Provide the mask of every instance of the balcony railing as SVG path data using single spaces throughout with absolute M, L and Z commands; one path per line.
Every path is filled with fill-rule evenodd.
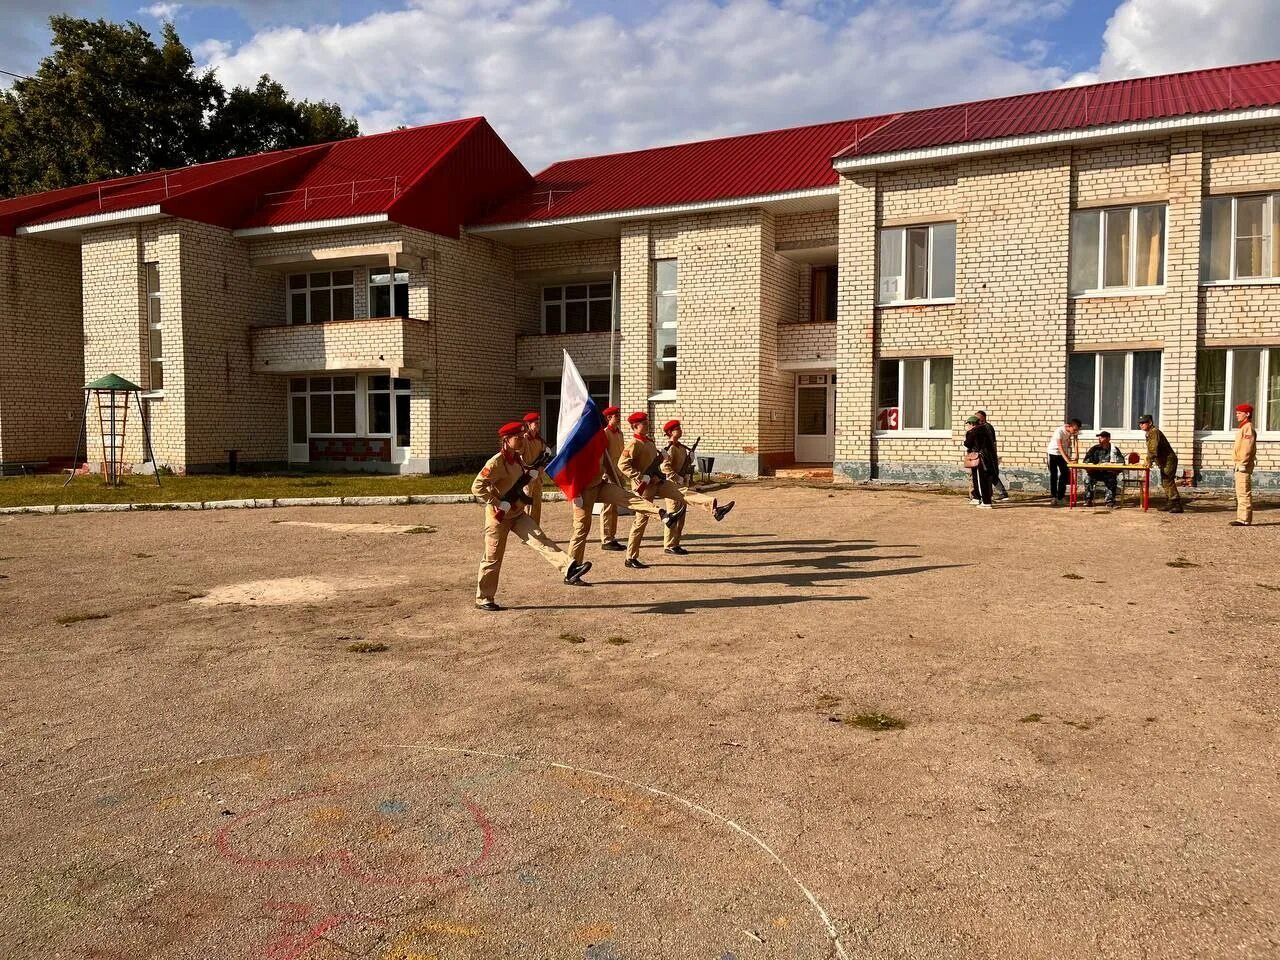
M 308 324 L 283 325 L 253 328 L 251 333 L 254 372 L 284 374 L 338 370 L 373 369 L 424 370 L 432 365 L 428 322 L 413 318 L 368 318 Z

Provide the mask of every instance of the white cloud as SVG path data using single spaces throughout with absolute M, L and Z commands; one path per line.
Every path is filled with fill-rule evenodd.
M 1280 31 L 1276 31 L 1277 0 L 1124 0 L 1107 23 L 1102 54 L 1096 68 L 1072 79 L 1076 82 L 1120 79 L 1280 58 Z
M 238 47 L 214 41 L 197 48 L 205 63 L 215 66 L 225 84 L 252 84 L 264 71 L 282 82 L 293 95 L 334 100 L 359 117 L 366 132 L 483 113 L 523 160 L 535 168 L 555 159 L 1051 87 L 1065 80 L 1063 71 L 1044 64 L 1044 46 L 1013 46 L 1005 36 L 1011 20 L 1035 11 L 1060 16 L 1064 3 L 1032 4 L 1019 0 L 879 0 L 857 5 L 790 0 L 665 0 L 626 22 L 605 13 L 576 13 L 566 0 L 412 0 L 405 9 L 375 13 L 353 23 L 264 29 Z
M 182 3 L 170 2 L 156 2 L 138 11 L 159 20 L 171 23 L 175 20 L 176 16 L 182 7 Z

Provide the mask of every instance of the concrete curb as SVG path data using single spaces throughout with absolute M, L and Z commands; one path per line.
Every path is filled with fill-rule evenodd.
M 4 507 L 0 508 L 0 515 L 98 513 L 139 511 L 143 512 L 188 510 L 260 509 L 317 506 L 345 506 L 349 507 L 468 504 L 478 502 L 473 494 L 441 494 L 437 495 L 418 495 L 294 498 L 262 499 L 241 499 L 217 501 L 205 501 L 138 503 L 98 503 Z M 544 493 L 543 502 L 564 502 L 563 493 Z

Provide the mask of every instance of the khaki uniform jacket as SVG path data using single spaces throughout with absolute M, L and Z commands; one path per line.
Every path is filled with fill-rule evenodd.
M 1249 419 L 1238 428 L 1233 449 L 1233 463 L 1237 471 L 1250 473 L 1254 470 L 1256 463 L 1256 432 L 1253 422 Z
M 658 455 L 658 450 L 652 439 L 636 435 L 625 445 L 618 462 L 619 470 L 633 488 L 638 491 L 642 486 L 650 483 L 644 472 L 653 462 Z
M 666 451 L 666 455 L 661 468 L 664 475 L 681 485 L 685 484 L 688 480 L 688 466 L 689 448 L 678 442 L 672 442 Z
M 488 460 L 473 482 L 471 492 L 488 506 L 489 517 L 492 519 L 504 497 L 514 484 L 525 475 L 525 466 L 517 455 L 509 457 L 505 452 L 500 451 Z M 511 501 L 511 508 L 502 519 L 509 520 L 523 512 L 527 505 L 522 501 Z
M 1175 455 L 1174 451 L 1163 433 L 1158 428 L 1153 426 L 1146 434 L 1148 460 L 1163 469 Z
M 605 433 L 607 441 L 607 456 L 611 464 L 616 467 L 620 459 L 624 449 L 626 441 L 621 431 L 605 428 Z
M 526 464 L 531 464 L 541 455 L 546 448 L 546 443 L 540 436 L 537 438 L 532 438 L 526 437 L 524 447 L 521 456 Z M 539 479 L 540 479 L 542 471 L 539 471 Z

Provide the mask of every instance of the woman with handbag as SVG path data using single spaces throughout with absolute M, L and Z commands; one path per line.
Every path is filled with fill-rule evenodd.
M 978 494 L 978 509 L 993 509 L 992 502 L 993 487 L 992 470 L 996 461 L 994 445 L 989 431 L 982 426 L 977 416 L 970 416 L 966 421 L 964 466 L 971 470 L 973 488 Z

